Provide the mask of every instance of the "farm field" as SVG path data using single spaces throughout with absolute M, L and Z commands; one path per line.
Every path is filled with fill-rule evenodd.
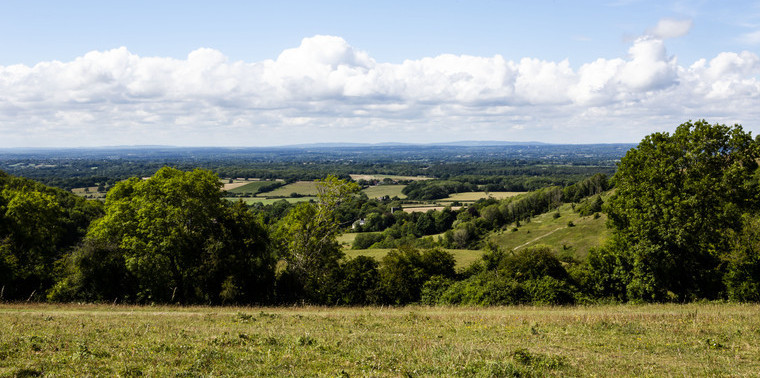
M 486 308 L 446 307 L 365 307 L 343 308 L 309 307 L 181 307 L 86 305 L 0 305 L 0 372 L 0 376 L 414 376 L 755 376 L 760 368 L 760 305 L 703 303 L 682 305 L 605 305 L 582 307 L 501 307 Z
M 78 196 L 90 199 L 99 199 L 104 200 L 106 196 L 106 193 L 97 191 L 98 187 L 89 187 L 85 188 L 75 188 L 70 191 Z
M 442 210 L 447 206 L 437 206 L 434 204 L 429 205 L 403 205 L 403 211 L 408 213 L 419 212 L 426 212 L 430 210 L 435 210 L 437 211 Z M 451 210 L 458 210 L 462 208 L 462 206 L 450 206 Z
M 284 198 L 277 198 L 255 197 L 230 197 L 226 199 L 234 202 L 241 200 L 249 205 L 255 203 L 261 203 L 267 205 L 274 203 L 281 200 L 284 200 L 291 203 L 306 202 L 312 200 L 316 200 L 316 197 L 302 197 L 292 198 L 288 197 Z
M 402 180 L 403 181 L 410 180 L 414 181 L 429 180 L 433 179 L 432 177 L 418 176 L 409 176 L 393 175 L 371 174 L 350 174 L 351 179 L 355 181 L 362 180 L 382 180 L 386 178 L 396 181 Z
M 456 268 L 459 269 L 464 268 L 470 265 L 474 262 L 480 260 L 484 252 L 484 251 L 479 250 L 443 249 L 452 254 L 456 261 Z M 360 250 L 344 249 L 347 258 L 354 258 L 361 255 L 365 256 L 372 257 L 379 262 L 391 249 L 366 249 Z
M 514 224 L 509 225 L 504 229 L 491 234 L 490 240 L 506 250 L 514 250 L 538 244 L 545 244 L 551 246 L 561 252 L 562 248 L 572 249 L 577 257 L 584 259 L 590 248 L 601 245 L 610 235 L 610 231 L 606 226 L 607 217 L 602 212 L 597 220 L 592 216 L 583 217 L 572 210 L 570 204 L 566 204 L 559 208 L 560 218 L 554 218 L 555 212 L 548 212 L 535 217 L 528 223 L 523 222 L 517 231 L 512 231 Z M 568 228 L 568 222 L 572 222 L 574 226 Z
M 263 194 L 264 197 L 287 197 L 294 193 L 304 196 L 317 196 L 316 181 L 298 181 L 293 183 L 280 187 L 270 192 Z
M 273 181 L 244 181 L 242 182 L 235 182 L 231 184 L 225 184 L 224 189 L 225 190 L 231 193 L 249 193 L 254 194 L 258 192 L 259 188 L 273 183 Z
M 377 185 L 375 186 L 371 186 L 362 190 L 366 194 L 368 198 L 377 198 L 387 196 L 391 198 L 396 197 L 400 199 L 404 199 L 408 197 L 401 192 L 407 185 Z
M 461 193 L 454 193 L 443 199 L 436 200 L 436 202 L 451 202 L 455 201 L 464 202 L 473 202 L 477 201 L 481 199 L 492 198 L 499 200 L 510 197 L 511 197 L 526 193 L 524 192 L 463 192 Z

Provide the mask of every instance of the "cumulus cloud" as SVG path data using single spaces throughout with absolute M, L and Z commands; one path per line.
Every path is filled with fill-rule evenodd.
M 459 139 L 504 139 L 566 142 L 635 141 L 643 135 L 691 119 L 704 117 L 721 122 L 757 121 L 760 98 L 760 58 L 752 52 L 729 52 L 682 67 L 667 52 L 663 38 L 684 34 L 691 24 L 661 22 L 652 34 L 633 41 L 626 57 L 594 60 L 574 69 L 567 60 L 556 62 L 527 58 L 512 62 L 499 55 L 484 57 L 447 54 L 394 64 L 377 62 L 368 54 L 336 36 L 316 36 L 304 39 L 299 46 L 285 50 L 274 59 L 256 62 L 230 61 L 221 51 L 205 48 L 193 51 L 184 59 L 139 56 L 124 48 L 91 52 L 69 62 L 50 61 L 33 65 L 0 66 L 0 147 L 48 145 L 172 144 L 179 145 L 257 145 L 299 143 L 313 141 L 429 141 Z
M 648 30 L 648 34 L 659 39 L 670 39 L 684 36 L 689 33 L 693 24 L 691 20 L 681 20 L 669 19 L 661 19 L 654 28 Z

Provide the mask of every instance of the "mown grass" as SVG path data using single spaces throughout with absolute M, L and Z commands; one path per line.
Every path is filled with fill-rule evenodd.
M 517 231 L 512 231 L 516 224 L 509 225 L 491 234 L 488 239 L 503 248 L 509 250 L 518 249 L 538 244 L 546 244 L 558 250 L 565 248 L 570 249 L 579 257 L 585 257 L 591 248 L 601 245 L 610 236 L 610 232 L 606 226 L 606 214 L 600 213 L 598 218 L 591 216 L 582 217 L 571 209 L 571 204 L 564 204 L 559 209 L 559 217 L 555 218 L 555 212 L 548 212 L 535 217 L 528 223 L 522 222 Z M 572 222 L 574 226 L 569 227 L 567 222 Z
M 483 308 L 411 307 L 392 308 L 366 307 L 354 308 L 296 307 L 271 308 L 221 307 L 148 307 L 76 305 L 0 305 L 0 376 L 417 376 L 462 376 L 471 377 L 520 376 L 755 376 L 760 369 L 760 305 L 708 304 L 679 305 L 612 305 L 585 307 L 505 307 Z
M 397 197 L 400 199 L 405 199 L 407 196 L 401 192 L 407 185 L 377 185 L 375 186 L 371 186 L 362 190 L 366 194 L 368 198 L 378 198 L 386 196 L 391 197 L 389 198 Z

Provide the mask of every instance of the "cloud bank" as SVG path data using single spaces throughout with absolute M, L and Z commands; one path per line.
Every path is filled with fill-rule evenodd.
M 742 123 L 750 129 L 758 125 L 760 104 L 760 58 L 752 52 L 728 52 L 684 66 L 667 53 L 664 40 L 688 33 L 691 22 L 662 21 L 646 35 L 635 40 L 624 58 L 600 59 L 573 68 L 567 60 L 555 62 L 532 58 L 510 61 L 499 55 L 489 57 L 442 55 L 394 64 L 378 62 L 340 37 L 320 35 L 303 39 L 298 47 L 285 50 L 275 59 L 256 62 L 231 61 L 220 51 L 204 48 L 193 51 L 184 59 L 137 56 L 124 47 L 106 51 L 92 51 L 70 62 L 49 61 L 30 66 L 20 65 L 0 66 L 0 147 L 29 146 L 69 146 L 143 144 L 256 146 L 325 141 L 406 142 L 429 142 L 447 140 L 532 140 L 579 143 L 606 142 L 636 142 L 645 134 L 671 128 L 689 119 L 706 118 L 711 122 Z

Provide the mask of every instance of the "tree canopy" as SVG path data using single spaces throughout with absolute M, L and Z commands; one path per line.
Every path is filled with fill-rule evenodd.
M 759 189 L 756 176 L 760 151 L 749 133 L 744 132 L 741 126 L 712 125 L 704 121 L 682 123 L 673 133 L 655 133 L 644 138 L 637 147 L 629 151 L 621 161 L 613 179 L 616 189 L 608 204 L 608 215 L 615 234 L 618 265 L 626 265 L 625 274 L 619 276 L 625 283 L 627 296 L 631 299 L 654 300 L 686 300 L 694 298 L 714 298 L 722 292 L 721 273 L 721 256 L 731 248 L 729 235 L 742 229 L 742 213 L 757 209 Z
M 87 290 L 88 283 L 97 281 L 98 276 L 114 273 L 114 265 L 103 265 L 114 260 L 102 258 L 116 253 L 116 270 L 121 272 L 119 279 L 129 283 L 118 290 L 125 299 L 141 302 L 213 303 L 232 302 L 250 303 L 265 300 L 272 287 L 275 258 L 270 249 L 266 230 L 242 204 L 233 205 L 222 198 L 219 178 L 211 172 L 198 169 L 191 172 L 184 172 L 171 168 L 162 168 L 146 181 L 135 178 L 120 182 L 109 191 L 105 205 L 105 216 L 93 223 L 88 232 L 84 245 L 72 257 L 72 266 L 68 279 L 61 283 L 54 294 L 64 297 L 84 291 L 99 299 L 105 293 Z
M 26 299 L 35 294 L 43 294 L 54 282 L 55 263 L 74 247 L 83 235 L 92 220 L 102 215 L 102 207 L 99 203 L 85 200 L 62 190 L 45 186 L 28 179 L 13 177 L 0 171 L 0 299 Z

